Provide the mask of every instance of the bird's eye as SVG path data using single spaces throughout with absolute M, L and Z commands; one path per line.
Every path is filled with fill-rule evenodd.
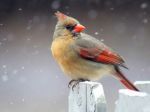
M 75 25 L 66 25 L 66 29 L 70 31 L 72 31 L 74 29 Z

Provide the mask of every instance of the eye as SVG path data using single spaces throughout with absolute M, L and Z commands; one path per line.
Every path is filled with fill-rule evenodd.
M 65 26 L 67 30 L 72 31 L 76 25 L 67 25 Z

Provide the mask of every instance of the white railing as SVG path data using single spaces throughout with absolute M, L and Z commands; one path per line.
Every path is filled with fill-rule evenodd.
M 107 105 L 104 92 L 103 87 L 100 83 L 93 82 L 89 82 L 85 81 L 87 82 L 81 82 L 76 86 L 72 89 L 73 88 L 70 88 L 69 99 L 69 112 L 107 112 L 106 105 L 107 107 Z M 134 83 L 140 90 L 140 92 L 136 92 L 131 90 L 125 89 L 120 89 L 119 92 L 119 97 L 117 101 L 116 100 L 116 105 L 115 112 L 150 112 L 150 81 L 138 81 Z

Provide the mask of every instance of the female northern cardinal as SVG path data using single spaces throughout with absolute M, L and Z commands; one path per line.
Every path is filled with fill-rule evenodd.
M 52 45 L 51 47 L 52 53 L 55 59 L 56 59 L 60 66 L 63 71 L 72 79 L 70 82 L 71 83 L 76 80 L 76 81 L 97 80 L 103 76 L 107 75 L 109 74 L 113 76 L 117 79 L 129 89 L 137 91 L 139 91 L 122 73 L 118 67 L 122 67 L 127 68 L 124 63 L 124 61 L 121 56 L 114 51 L 103 43 L 95 38 L 82 32 L 85 28 L 85 27 L 80 24 L 77 20 L 62 13 L 58 12 L 54 13 L 58 19 L 58 22 L 55 28 Z

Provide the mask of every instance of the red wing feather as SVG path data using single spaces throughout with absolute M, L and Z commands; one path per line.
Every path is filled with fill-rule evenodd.
M 105 63 L 108 64 L 119 65 L 124 67 L 127 68 L 124 64 L 124 60 L 117 54 L 109 50 L 110 49 L 101 50 L 94 48 L 80 48 L 80 56 L 87 59 L 97 62 Z

